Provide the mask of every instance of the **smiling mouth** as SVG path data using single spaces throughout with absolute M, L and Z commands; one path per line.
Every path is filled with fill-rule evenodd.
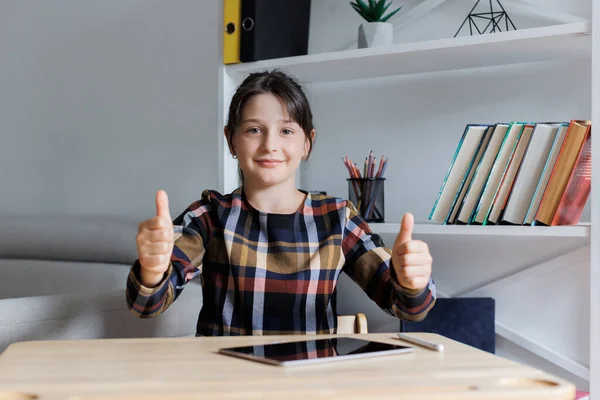
M 257 161 L 255 162 L 264 167 L 275 167 L 281 164 L 284 161 L 276 160 L 255 160 Z

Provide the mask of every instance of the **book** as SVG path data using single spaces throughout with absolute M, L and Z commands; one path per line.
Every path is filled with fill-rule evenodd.
M 456 200 L 453 206 L 449 217 L 447 221 L 448 224 L 454 224 L 458 213 L 476 170 L 485 151 L 491 138 L 491 134 L 493 130 L 494 126 L 490 124 L 485 131 L 481 146 L 479 146 L 478 150 L 475 156 L 473 163 L 473 167 L 470 168 L 464 183 Z
M 500 184 L 517 144 L 525 124 L 517 122 L 510 122 L 506 135 L 493 163 L 492 168 L 483 189 L 479 202 L 476 207 L 471 223 L 473 224 L 482 225 L 486 224 L 493 202 Z
M 577 224 L 590 193 L 591 189 L 591 172 L 592 168 L 591 161 L 591 127 L 590 127 L 582 149 L 575 164 L 575 165 L 551 223 L 551 225 L 573 225 Z
M 523 225 L 527 211 L 533 197 L 534 192 L 543 170 L 544 165 L 548 157 L 560 125 L 556 123 L 552 124 L 548 123 L 536 123 L 532 133 L 531 137 L 515 179 L 512 189 L 502 213 L 500 223 L 504 224 Z
M 223 60 L 224 64 L 234 64 L 240 62 L 240 39 L 241 17 L 241 0 L 224 0 L 223 13 L 224 20 L 223 31 Z
M 590 393 L 586 391 L 575 390 L 577 391 L 576 392 L 574 400 L 589 400 L 590 398 Z
M 533 224 L 546 226 L 562 224 L 573 224 L 577 222 L 589 194 L 591 183 L 591 122 L 584 120 L 572 120 L 570 124 L 557 159 L 551 174 Z
M 249 62 L 270 59 L 306 55 L 308 51 L 308 46 L 311 0 L 242 0 L 241 15 L 240 58 L 241 62 Z
M 442 223 L 447 223 L 451 211 L 465 182 L 471 168 L 473 168 L 475 158 L 485 138 L 485 134 L 488 130 L 488 126 L 484 125 L 468 124 L 463 132 L 449 168 L 448 169 L 429 217 L 430 220 Z
M 522 132 L 510 160 L 506 171 L 503 176 L 495 197 L 489 214 L 487 218 L 487 223 L 494 224 L 498 223 L 502 212 L 503 211 L 507 200 L 512 190 L 515 178 L 520 167 L 531 137 L 534 127 L 532 124 L 526 124 L 523 128 Z
M 469 224 L 473 215 L 476 206 L 480 199 L 484 185 L 487 181 L 494 161 L 503 142 L 509 125 L 501 123 L 497 123 L 494 127 L 490 139 L 486 148 L 484 154 L 476 168 L 475 174 L 470 183 L 456 219 L 456 223 L 461 224 Z
M 532 225 L 544 192 L 551 174 L 553 168 L 561 148 L 568 129 L 569 123 L 565 122 L 560 124 L 555 140 L 554 140 L 548 157 L 544 165 L 541 176 L 536 186 L 533 197 L 527 211 L 524 222 L 524 225 Z

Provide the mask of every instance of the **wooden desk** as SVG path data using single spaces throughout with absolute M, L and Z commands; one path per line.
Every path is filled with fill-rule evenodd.
M 573 384 L 532 368 L 515 363 L 436 335 L 421 333 L 414 335 L 443 343 L 446 351 L 440 353 L 417 347 L 414 353 L 367 359 L 351 360 L 311 366 L 278 367 L 216 354 L 217 348 L 298 339 L 294 336 L 278 336 L 150 339 L 115 339 L 109 340 L 24 342 L 11 345 L 0 357 L 0 400 L 40 399 L 97 400 L 101 399 L 122 400 L 162 399 L 183 400 L 216 398 L 223 399 L 332 399 L 336 398 L 437 399 L 573 399 L 575 391 Z M 389 333 L 356 336 L 395 344 L 402 343 Z

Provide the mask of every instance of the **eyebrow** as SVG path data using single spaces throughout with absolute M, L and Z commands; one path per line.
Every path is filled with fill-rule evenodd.
M 251 122 L 258 123 L 262 123 L 263 121 L 259 119 L 255 118 L 248 118 L 250 119 L 245 119 L 240 122 L 242 123 L 246 123 Z M 281 123 L 294 123 L 296 122 L 290 119 L 281 119 L 277 121 Z

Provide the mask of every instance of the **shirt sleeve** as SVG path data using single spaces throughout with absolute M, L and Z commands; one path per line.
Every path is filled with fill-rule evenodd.
M 164 312 L 175 300 L 183 290 L 185 284 L 194 278 L 201 275 L 203 258 L 212 233 L 211 206 L 205 198 L 191 205 L 173 221 L 174 229 L 174 246 L 169 267 L 160 283 L 152 289 L 140 284 L 140 264 L 138 259 L 133 264 L 127 279 L 126 294 L 127 303 L 133 314 L 141 318 L 149 318 L 157 316 Z
M 436 301 L 436 291 L 434 282 L 431 278 L 427 287 L 423 290 L 414 290 L 405 288 L 400 285 L 393 270 L 391 259 L 391 249 L 384 247 L 381 238 L 372 232 L 368 224 L 358 213 L 354 205 L 348 201 L 346 209 L 346 223 L 343 234 L 342 249 L 345 257 L 344 272 L 359 285 L 372 300 L 384 311 L 403 320 L 412 321 L 418 321 L 423 320 Z

